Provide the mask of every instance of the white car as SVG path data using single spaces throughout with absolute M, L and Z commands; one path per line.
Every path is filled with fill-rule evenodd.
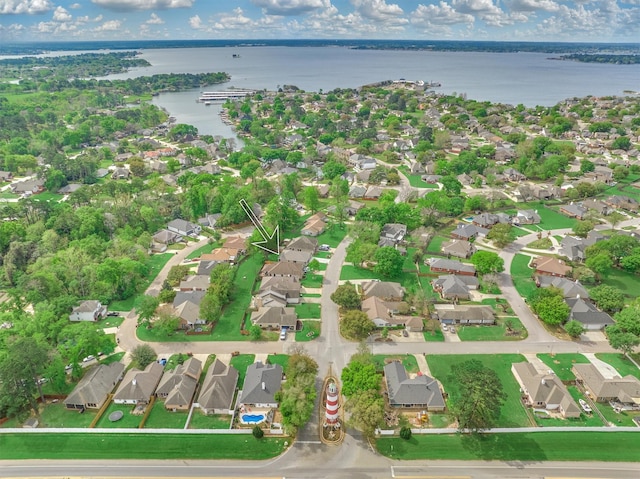
M 93 360 L 96 358 L 92 355 L 90 355 L 86 357 L 83 360 L 83 362 L 88 362 Z
M 280 335 L 280 340 L 286 340 L 287 335 L 287 331 L 286 329 L 282 329 Z

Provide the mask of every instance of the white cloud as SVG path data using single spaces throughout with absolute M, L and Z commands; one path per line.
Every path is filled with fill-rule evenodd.
M 408 19 L 402 18 L 404 12 L 400 6 L 396 4 L 388 4 L 383 0 L 352 0 L 352 2 L 356 8 L 357 12 L 364 18 L 379 22 L 393 22 L 408 23 Z
M 8 31 L 12 33 L 19 33 L 25 30 L 25 26 L 21 24 L 14 23 L 9 25 L 5 27 L 5 26 L 0 24 L 0 32 Z
M 95 4 L 104 8 L 117 11 L 130 11 L 143 10 L 160 9 L 187 8 L 193 6 L 195 0 L 90 0 Z
M 94 30 L 98 32 L 112 31 L 116 31 L 120 30 L 122 23 L 120 20 L 110 20 L 105 22 Z
M 216 30 L 234 30 L 246 27 L 255 23 L 250 18 L 244 15 L 244 11 L 239 7 L 234 9 L 231 13 L 224 13 L 219 15 L 217 21 L 213 24 L 212 28 Z
M 199 29 L 203 28 L 203 26 L 202 21 L 198 14 L 189 19 L 189 24 L 192 29 Z
M 60 22 L 68 22 L 72 20 L 72 15 L 64 8 L 60 6 L 58 6 L 55 10 L 53 16 L 53 20 Z
M 145 22 L 145 24 L 152 25 L 160 25 L 165 23 L 165 21 L 160 18 L 156 13 L 151 13 L 151 15 L 149 19 Z
M 81 7 L 82 6 L 78 3 L 74 3 L 70 5 L 69 8 L 74 9 L 80 9 Z
M 481 20 L 490 26 L 498 27 L 510 25 L 516 22 L 527 22 L 529 18 L 524 13 L 513 12 L 509 14 L 504 11 L 490 0 L 453 0 L 452 4 L 456 11 L 473 15 Z
M 439 5 L 424 5 L 420 4 L 411 16 L 411 22 L 418 25 L 427 25 L 431 26 L 438 25 L 471 24 L 476 20 L 473 15 L 465 13 L 459 13 L 450 5 L 444 1 L 440 1 Z
M 507 3 L 511 11 L 523 11 L 530 12 L 541 11 L 554 12 L 559 10 L 559 4 L 552 0 L 508 0 Z
M 330 0 L 251 0 L 251 3 L 263 9 L 263 12 L 268 15 L 289 16 L 304 14 L 317 9 L 326 8 L 330 6 Z
M 45 13 L 51 10 L 53 6 L 50 0 L 0 0 L 0 14 L 38 14 Z

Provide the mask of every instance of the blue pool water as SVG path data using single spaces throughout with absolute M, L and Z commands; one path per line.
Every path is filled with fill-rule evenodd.
M 242 414 L 241 417 L 241 421 L 246 424 L 257 424 L 262 422 L 266 419 L 264 414 Z

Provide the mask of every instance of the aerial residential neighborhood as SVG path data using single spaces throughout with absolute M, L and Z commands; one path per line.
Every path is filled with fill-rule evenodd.
M 242 458 L 238 439 L 256 441 L 259 459 L 279 455 L 295 442 L 340 445 L 348 431 L 360 431 L 380 454 L 398 460 L 407 446 L 418 459 L 442 459 L 428 445 L 440 437 L 462 449 L 462 437 L 495 432 L 502 442 L 509 433 L 545 437 L 549 450 L 575 447 L 576 441 L 603 460 L 633 461 L 632 452 L 602 443 L 598 434 L 615 433 L 635 452 L 640 424 L 640 125 L 638 96 L 572 98 L 549 108 L 493 104 L 441 93 L 417 83 L 389 82 L 316 94 L 289 87 L 227 101 L 223 109 L 244 147 L 177 122 L 150 102 L 114 103 L 83 90 L 91 109 L 72 99 L 56 119 L 67 125 L 56 155 L 44 147 L 36 154 L 21 154 L 17 138 L 0 145 L 1 234 L 0 301 L 0 436 L 28 429 L 48 432 L 170 430 L 210 434 L 214 441 L 229 441 L 230 458 Z M 41 147 L 35 123 L 23 119 L 21 111 L 57 113 L 26 98 L 7 101 L 8 114 L 20 117 L 26 144 Z

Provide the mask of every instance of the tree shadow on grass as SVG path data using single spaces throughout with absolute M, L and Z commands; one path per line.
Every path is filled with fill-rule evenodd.
M 522 434 L 470 434 L 463 435 L 461 439 L 462 447 L 471 454 L 482 460 L 499 460 L 511 463 L 521 464 L 525 463 L 545 461 L 547 458 L 546 453 L 532 437 Z

